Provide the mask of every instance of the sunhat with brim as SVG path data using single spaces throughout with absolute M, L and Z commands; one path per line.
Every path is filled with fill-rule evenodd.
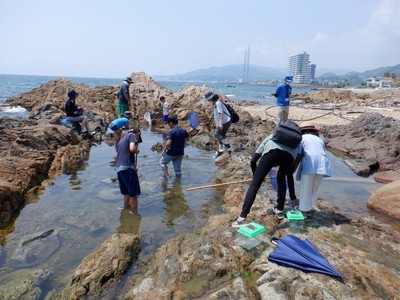
M 127 81 L 129 83 L 133 83 L 132 79 L 129 77 L 128 77 L 124 80 Z
M 76 98 L 78 96 L 78 92 L 77 92 L 73 89 L 69 91 L 67 95 L 68 95 L 69 98 Z
M 319 131 L 312 122 L 306 121 L 307 122 L 303 122 L 300 126 L 300 130 L 303 132 L 309 131 L 313 131 L 317 132 Z
M 128 118 L 128 119 L 132 117 L 132 115 L 130 111 L 125 111 L 122 115 L 123 117 Z
M 211 90 L 207 91 L 204 95 L 204 96 L 207 101 L 211 101 L 212 100 L 214 96 L 214 92 Z

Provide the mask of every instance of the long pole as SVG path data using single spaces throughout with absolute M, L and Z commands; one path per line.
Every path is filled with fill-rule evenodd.
M 242 180 L 228 182 L 216 184 L 200 186 L 186 189 L 187 191 L 191 191 L 201 189 L 208 188 L 212 188 L 226 185 L 244 183 L 250 182 L 253 180 L 251 179 L 244 179 Z M 366 178 L 360 178 L 340 177 L 329 177 L 324 179 L 325 180 L 339 181 L 356 182 L 376 182 L 372 179 Z M 267 177 L 264 179 L 275 179 L 275 177 Z
M 187 191 L 191 191 L 199 189 L 208 188 L 210 188 L 222 186 L 231 184 L 235 184 L 242 183 L 250 182 L 253 180 L 251 179 L 243 179 L 245 180 L 241 180 L 235 181 L 222 183 L 209 185 L 200 186 L 191 188 L 188 188 Z

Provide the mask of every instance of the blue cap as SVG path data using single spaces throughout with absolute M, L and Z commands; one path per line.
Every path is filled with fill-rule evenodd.
M 284 79 L 285 81 L 289 82 L 293 82 L 293 76 L 291 75 L 286 75 Z

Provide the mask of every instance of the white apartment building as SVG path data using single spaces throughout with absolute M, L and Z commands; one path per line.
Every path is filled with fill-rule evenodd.
M 289 71 L 292 76 L 293 74 L 293 82 L 299 84 L 309 84 L 315 77 L 315 75 L 316 65 L 310 63 L 309 56 L 310 55 L 305 52 L 301 53 L 303 54 L 298 54 L 290 57 L 289 60 Z

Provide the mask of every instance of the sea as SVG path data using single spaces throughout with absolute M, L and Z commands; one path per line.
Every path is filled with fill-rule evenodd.
M 277 102 L 271 94 L 275 92 L 276 87 L 258 84 L 247 84 L 231 82 L 217 82 L 183 81 L 178 82 L 172 81 L 156 81 L 162 86 L 175 92 L 187 84 L 201 86 L 206 85 L 215 92 L 227 95 L 232 101 L 237 102 L 245 101 L 250 102 L 257 102 L 263 105 L 273 105 Z M 0 116 L 25 117 L 29 114 L 23 107 L 10 107 L 5 105 L 5 102 L 11 97 L 27 92 L 44 84 L 51 80 L 62 78 L 58 76 L 16 75 L 0 74 Z M 97 86 L 109 86 L 121 84 L 122 79 L 110 78 L 96 78 L 74 77 L 64 77 L 78 84 L 84 83 L 93 88 Z M 293 93 L 307 93 L 311 94 L 316 91 L 306 88 L 293 86 Z M 297 101 L 295 99 L 291 101 Z

